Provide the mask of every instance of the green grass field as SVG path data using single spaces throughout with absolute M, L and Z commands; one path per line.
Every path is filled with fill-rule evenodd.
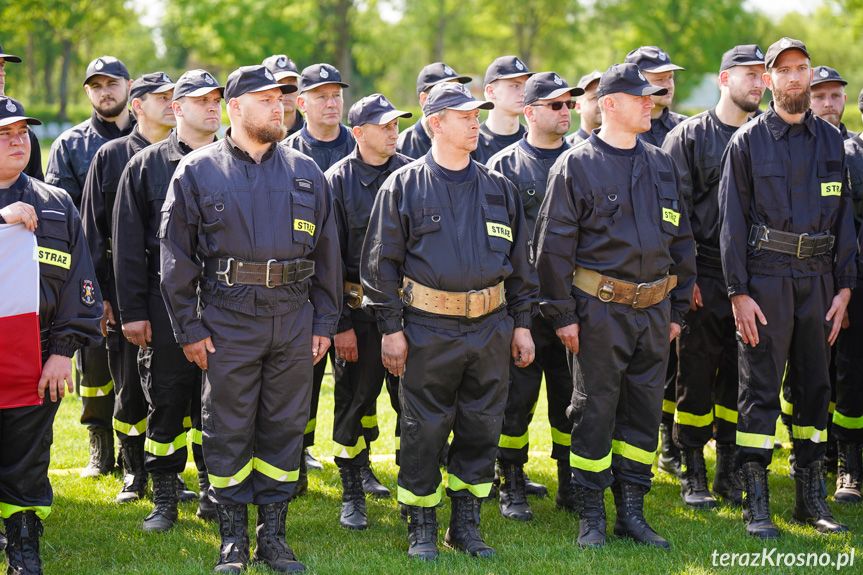
M 742 553 L 776 549 L 776 553 L 832 553 L 832 559 L 855 548 L 855 563 L 842 571 L 859 574 L 863 562 L 863 507 L 833 507 L 835 515 L 852 529 L 851 535 L 828 537 L 792 523 L 794 481 L 788 478 L 787 450 L 777 451 L 770 478 L 773 514 L 783 537 L 766 545 L 745 536 L 739 510 L 722 507 L 710 512 L 686 509 L 679 497 L 679 486 L 660 472 L 647 499 L 646 513 L 653 526 L 673 544 L 670 552 L 641 547 L 610 536 L 608 546 L 595 552 L 576 548 L 577 518 L 555 509 L 556 467 L 548 455 L 551 447 L 547 421 L 538 415 L 531 426 L 532 454 L 527 470 L 532 478 L 549 486 L 552 497 L 530 500 L 536 518 L 528 524 L 501 519 L 496 504 L 484 504 L 482 530 L 486 540 L 499 554 L 492 560 L 478 560 L 444 549 L 437 563 L 421 564 L 407 560 L 406 525 L 399 520 L 396 500 L 369 500 L 370 529 L 352 533 L 339 527 L 340 480 L 331 456 L 322 471 L 310 473 L 310 494 L 290 504 L 286 537 L 301 561 L 314 573 L 510 573 L 517 574 L 576 573 L 643 574 L 756 572 L 761 568 L 713 566 L 712 552 Z M 118 506 L 113 501 L 122 484 L 118 475 L 91 480 L 80 479 L 77 472 L 87 460 L 86 431 L 78 422 L 81 400 L 75 396 L 64 399 L 55 426 L 51 479 L 55 493 L 54 510 L 46 522 L 41 553 L 48 574 L 194 574 L 211 572 L 218 554 L 218 527 L 195 518 L 196 503 L 181 504 L 179 524 L 168 534 L 143 534 L 140 523 L 152 508 L 149 502 Z M 373 445 L 376 472 L 383 483 L 395 491 L 397 472 L 393 456 L 394 414 L 385 395 L 377 402 L 382 438 Z M 332 377 L 325 378 L 318 418 L 317 444 L 312 451 L 320 458 L 330 455 L 332 420 Z M 835 566 L 793 569 L 781 565 L 770 570 L 777 573 L 835 573 Z M 438 510 L 440 547 L 449 517 L 449 503 Z M 192 463 L 184 474 L 187 484 L 198 486 Z M 610 534 L 614 511 L 610 492 L 606 495 Z M 714 451 L 706 450 L 711 478 Z M 545 398 L 541 398 L 536 414 L 546 413 Z M 253 566 L 249 573 L 270 573 L 268 569 Z M 250 533 L 254 534 L 254 510 L 250 510 Z M 829 475 L 828 490 L 833 492 L 835 476 Z

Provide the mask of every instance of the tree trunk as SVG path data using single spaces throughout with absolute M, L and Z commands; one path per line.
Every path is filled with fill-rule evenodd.
M 35 61 L 35 44 L 34 33 L 31 29 L 27 35 L 28 39 L 26 49 L 27 83 L 27 92 L 28 100 L 33 101 L 36 90 L 36 82 L 35 80 L 37 72 Z
M 62 42 L 62 62 L 61 75 L 59 85 L 59 96 L 60 102 L 59 119 L 62 123 L 68 120 L 66 109 L 68 100 L 68 80 L 69 70 L 73 56 L 72 49 L 72 41 L 67 39 Z
M 42 65 L 45 99 L 45 104 L 53 104 L 55 101 L 54 87 L 52 74 L 54 67 L 55 58 L 54 51 L 54 44 L 48 39 L 44 44 L 45 49 L 43 65 Z M 53 32 L 50 26 L 46 26 L 49 35 Z
M 445 34 L 447 21 L 446 0 L 438 0 L 438 8 L 436 34 L 432 58 L 432 62 L 436 62 L 443 61 L 443 57 L 445 40 Z
M 352 72 L 353 64 L 350 50 L 351 46 L 350 10 L 352 5 L 352 0 L 338 0 L 336 4 L 335 22 L 336 30 L 336 59 L 337 67 L 342 77 L 342 81 L 348 84 L 352 84 Z M 345 101 L 350 103 L 350 98 L 346 96 Z

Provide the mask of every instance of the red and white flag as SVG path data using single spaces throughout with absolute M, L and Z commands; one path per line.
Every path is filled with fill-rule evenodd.
M 37 388 L 42 368 L 39 318 L 38 314 L 40 299 L 40 275 L 36 237 L 21 224 L 1 224 L 0 229 L 0 408 L 7 408 L 41 404 L 42 400 L 38 397 Z

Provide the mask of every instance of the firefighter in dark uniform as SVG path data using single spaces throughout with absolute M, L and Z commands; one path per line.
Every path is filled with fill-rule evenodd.
M 170 106 L 174 84 L 163 71 L 144 75 L 133 82 L 130 91 L 130 100 L 137 122 L 131 134 L 108 142 L 98 150 L 91 164 L 82 192 L 82 223 L 104 302 L 105 315 L 103 323 L 108 351 L 109 368 L 114 382 L 115 396 L 113 426 L 119 440 L 125 475 L 123 487 L 116 499 L 117 504 L 143 499 L 148 482 L 144 466 L 144 446 L 147 410 L 138 372 L 136 346 L 123 337 L 117 327 L 114 312 L 117 308 L 116 287 L 111 260 L 112 238 L 112 216 L 120 175 L 131 157 L 152 143 L 164 139 L 175 124 L 174 114 Z
M 679 177 L 672 157 L 636 136 L 649 129 L 653 95 L 664 93 L 666 88 L 650 85 L 634 63 L 611 66 L 601 77 L 597 91 L 602 111 L 602 128 L 558 160 L 550 173 L 546 196 L 540 210 L 534 240 L 541 291 L 541 308 L 570 352 L 574 389 L 569 413 L 573 423 L 570 462 L 582 507 L 578 543 L 581 547 L 600 547 L 606 543 L 606 520 L 603 493 L 610 485 L 617 510 L 614 534 L 645 544 L 667 548 L 670 544 L 650 527 L 643 515 L 644 495 L 650 490 L 670 341 L 677 336 L 689 305 L 695 279 L 695 250 L 685 206 L 679 194 Z
M 347 118 L 358 145 L 351 154 L 331 167 L 325 175 L 331 189 L 342 257 L 345 285 L 342 311 L 334 340 L 335 356 L 334 416 L 333 435 L 335 461 L 340 471 L 343 489 L 340 525 L 353 529 L 365 529 L 368 524 L 365 505 L 365 491 L 380 497 L 390 497 L 390 491 L 375 479 L 369 463 L 370 442 L 377 437 L 368 434 L 361 421 L 374 409 L 386 372 L 381 361 L 381 334 L 377 328 L 374 316 L 360 307 L 363 293 L 360 283 L 360 262 L 365 235 L 377 191 L 389 175 L 413 160 L 395 152 L 399 118 L 410 118 L 412 113 L 398 110 L 381 94 L 373 94 L 360 100 L 351 107 Z M 394 408 L 398 414 L 398 389 L 390 390 Z
M 734 320 L 723 277 L 719 244 L 719 212 L 718 195 L 721 158 L 731 137 L 757 110 L 763 96 L 764 56 L 758 45 L 735 46 L 723 54 L 719 71 L 720 99 L 715 108 L 687 119 L 668 134 L 662 148 L 674 158 L 680 174 L 680 194 L 686 206 L 697 247 L 696 259 L 698 274 L 693 300 L 685 319 L 685 325 L 677 342 L 679 360 L 676 390 L 677 400 L 673 432 L 674 441 L 681 451 L 681 496 L 686 504 L 697 507 L 714 507 L 716 503 L 708 488 L 703 448 L 716 433 L 716 472 L 712 491 L 731 504 L 742 505 L 742 493 L 734 467 L 738 386 L 737 347 Z
M 423 106 L 433 85 L 444 82 L 455 82 L 463 84 L 469 83 L 472 79 L 471 77 L 458 75 L 454 69 L 442 62 L 437 62 L 425 66 L 417 76 L 417 95 L 420 105 Z M 413 159 L 422 158 L 431 148 L 430 130 L 427 125 L 425 117 L 423 115 L 419 120 L 400 134 L 397 145 L 397 152 Z
M 64 189 L 71 197 L 76 207 L 80 209 L 82 192 L 90 165 L 100 147 L 111 140 L 131 134 L 136 121 L 128 109 L 129 73 L 125 65 L 115 57 L 103 56 L 92 60 L 87 68 L 84 87 L 93 109 L 91 118 L 62 133 L 52 144 L 45 177 L 46 183 Z M 113 470 L 115 461 L 112 425 L 114 405 L 114 384 L 108 366 L 107 350 L 104 346 L 83 348 L 78 355 L 76 367 L 83 373 L 78 392 L 82 400 L 81 424 L 88 426 L 90 459 L 81 474 L 82 477 L 94 477 L 106 474 Z
M 178 126 L 167 138 L 135 155 L 121 174 L 113 215 L 113 264 L 116 279 L 118 311 L 124 335 L 136 349 L 140 383 L 148 406 L 146 416 L 146 436 L 141 455 L 145 488 L 147 474 L 152 474 L 155 508 L 143 523 L 144 531 L 160 531 L 170 529 L 177 517 L 177 491 L 171 479 L 184 470 L 188 457 L 186 431 L 191 425 L 193 457 L 198 471 L 199 488 L 197 516 L 209 520 L 216 520 L 215 506 L 208 497 L 209 481 L 201 449 L 201 371 L 195 364 L 187 361 L 180 347 L 176 344 L 164 300 L 159 289 L 160 248 L 158 234 L 162 208 L 171 178 L 181 159 L 191 151 L 212 143 L 221 124 L 222 89 L 211 74 L 201 69 L 185 72 L 173 88 L 172 109 Z
M 578 130 L 574 133 L 567 136 L 566 141 L 573 146 L 582 141 L 587 140 L 593 131 L 601 126 L 601 112 L 596 92 L 599 80 L 602 74 L 599 70 L 595 70 L 581 77 L 577 85 L 577 87 L 583 90 L 582 95 L 576 98 L 575 112 L 580 115 L 580 125 Z
M 686 69 L 672 63 L 667 52 L 655 46 L 642 46 L 630 52 L 625 59 L 625 63 L 635 63 L 651 84 L 663 87 L 669 90 L 665 94 L 652 96 L 655 106 L 651 111 L 651 126 L 649 131 L 639 134 L 639 138 L 658 147 L 662 146 L 667 134 L 687 117 L 670 110 L 674 93 L 674 71 Z M 678 367 L 676 346 L 671 346 L 666 379 L 662 421 L 660 427 L 660 452 L 658 460 L 658 469 L 677 478 L 680 472 L 680 453 L 673 441 L 672 431 L 674 414 L 676 406 L 676 383 Z
M 542 381 L 545 375 L 549 419 L 552 437 L 552 458 L 557 461 L 558 477 L 557 508 L 577 511 L 571 496 L 571 469 L 569 463 L 569 449 L 572 425 L 565 412 L 572 395 L 572 380 L 563 344 L 556 335 L 550 321 L 542 317 L 533 319 L 531 333 L 536 349 L 536 360 L 529 366 L 520 369 L 511 361 L 509 389 L 498 451 L 501 478 L 499 508 L 504 517 L 528 521 L 534 516 L 525 496 L 527 492 L 524 469 L 528 459 L 529 441 L 528 428 L 538 399 Z M 523 139 L 493 156 L 487 164 L 490 169 L 500 172 L 516 185 L 522 202 L 529 233 L 532 238 L 539 209 L 545 196 L 548 174 L 555 161 L 571 147 L 563 140 L 570 127 L 573 98 L 584 94 L 581 88 L 571 87 L 555 72 L 545 72 L 532 75 L 524 86 L 524 115 L 529 129 Z
M 524 63 L 516 56 L 502 56 L 493 61 L 487 70 L 484 79 L 484 94 L 486 99 L 496 106 L 488 112 L 488 117 L 480 126 L 479 142 L 473 156 L 476 161 L 485 164 L 496 153 L 521 140 L 526 132 L 526 127 L 518 121 L 523 109 L 525 83 L 532 74 Z
M 51 511 L 53 494 L 48 475 L 53 422 L 66 388 L 72 393 L 71 357 L 81 346 L 100 344 L 99 320 L 102 315 L 101 298 L 77 211 L 71 199 L 64 191 L 27 176 L 23 171 L 29 160 L 30 142 L 27 126 L 42 123 L 26 116 L 23 106 L 11 98 L 0 96 L 0 201 L 0 224 L 21 224 L 34 233 L 40 250 L 39 305 L 38 309 L 42 355 L 42 373 L 38 385 L 38 395 L 45 400 L 39 405 L 0 409 L 3 448 L 0 457 L 0 513 L 5 523 L 7 571 L 19 575 L 42 574 L 39 544 L 43 521 Z M 42 248 L 68 257 L 66 265 L 41 257 Z
M 422 110 L 432 131 L 431 152 L 388 177 L 375 200 L 363 249 L 361 273 L 365 307 L 374 310 L 382 336 L 382 362 L 392 374 L 400 377 L 401 430 L 402 434 L 397 500 L 408 507 L 408 556 L 431 560 L 438 556 L 436 508 L 443 494 L 438 461 L 451 431 L 455 434 L 447 455 L 448 493 L 453 504 L 445 545 L 482 558 L 495 554 L 479 534 L 480 501 L 491 493 L 495 459 L 508 388 L 508 356 L 523 368 L 533 361 L 534 349 L 529 330 L 537 289 L 535 274 L 528 257 L 528 229 L 517 190 L 505 177 L 470 159 L 479 134 L 479 108 L 490 109 L 493 103 L 477 101 L 462 84 L 441 83 L 432 88 Z
M 294 62 L 284 54 L 277 54 L 263 60 L 262 64 L 269 69 L 279 84 L 287 84 L 298 86 L 300 75 L 298 68 Z M 282 101 L 284 112 L 284 125 L 287 131 L 287 138 L 300 130 L 304 125 L 305 121 L 297 106 L 297 92 L 292 92 L 283 95 Z
M 44 180 L 41 157 L 41 148 L 38 139 L 32 129 L 28 129 L 31 150 L 30 159 L 24 171 L 26 175 L 39 180 Z M 6 74 L 5 65 L 10 62 L 15 63 L 21 63 L 22 59 L 18 56 L 10 54 L 6 54 L 0 45 L 0 96 L 5 96 L 6 80 Z
M 348 88 L 348 84 L 341 81 L 341 76 L 338 70 L 329 64 L 315 64 L 304 69 L 300 78 L 297 102 L 306 119 L 305 123 L 301 130 L 285 140 L 282 145 L 297 150 L 313 159 L 322 172 L 328 170 L 334 163 L 347 156 L 354 150 L 356 144 L 351 130 L 341 123 L 344 102 L 343 97 L 343 89 Z M 322 466 L 309 452 L 308 448 L 314 445 L 317 412 L 321 387 L 327 363 L 325 359 L 315 365 L 313 380 L 312 402 L 309 422 L 304 439 L 304 455 L 296 496 L 302 495 L 307 489 L 306 466 L 321 470 Z
M 804 43 L 784 37 L 767 49 L 765 83 L 774 95 L 768 110 L 736 132 L 724 153 L 720 186 L 720 243 L 723 268 L 738 333 L 739 388 L 736 459 L 744 485 L 744 518 L 747 533 L 765 540 L 779 535 L 770 515 L 767 467 L 771 462 L 780 403 L 781 381 L 786 369 L 796 403 L 793 418 L 792 436 L 796 458 L 794 519 L 827 533 L 848 531 L 846 527 L 834 520 L 824 498 L 823 464 L 830 397 L 829 365 L 830 347 L 837 337 L 856 278 L 854 228 L 851 200 L 843 184 L 844 151 L 840 132 L 810 112 L 809 86 L 813 74 Z
M 863 346 L 863 300 L 859 291 L 852 292 L 847 311 L 849 326 L 841 331 L 836 344 L 836 403 L 832 418 L 832 432 L 837 442 L 838 464 L 835 492 L 832 499 L 837 503 L 860 503 L 863 484 L 863 463 L 860 458 L 863 444 L 863 356 L 858 352 Z M 863 249 L 863 238 L 859 235 L 863 227 L 863 138 L 858 134 L 844 140 L 847 173 L 846 181 L 852 200 L 858 239 L 857 284 L 863 284 L 863 264 L 859 255 Z M 858 98 L 858 108 L 863 114 L 863 90 Z
M 308 421 L 313 363 L 324 359 L 337 323 L 341 301 L 342 278 L 337 235 L 328 187 L 319 168 L 308 157 L 278 144 L 283 138 L 281 94 L 294 88 L 278 84 L 265 66 L 244 66 L 228 75 L 224 93 L 231 125 L 223 140 L 186 155 L 173 175 L 162 210 L 161 239 L 161 285 L 176 339 L 189 359 L 205 371 L 202 396 L 203 453 L 210 480 L 210 498 L 216 502 L 222 544 L 216 572 L 241 572 L 249 561 L 247 504 L 258 505 L 257 544 L 254 558 L 283 573 L 303 570 L 285 540 L 285 517 L 298 478 L 304 430 Z

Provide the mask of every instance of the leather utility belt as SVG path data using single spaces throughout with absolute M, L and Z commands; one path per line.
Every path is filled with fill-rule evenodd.
M 721 253 L 719 249 L 704 245 L 697 245 L 696 250 L 696 262 L 704 264 L 712 267 L 721 268 L 722 266 Z
M 670 275 L 650 283 L 633 283 L 606 276 L 594 271 L 579 267 L 576 267 L 572 282 L 575 287 L 593 296 L 606 303 L 617 303 L 630 305 L 634 308 L 647 308 L 663 301 L 671 290 L 677 285 L 677 275 Z
M 350 282 L 344 282 L 344 293 L 348 295 L 348 298 L 346 304 L 352 309 L 356 309 L 360 308 L 363 295 L 363 289 L 361 284 Z
M 273 259 L 263 262 L 249 262 L 230 257 L 228 258 L 206 258 L 204 269 L 205 276 L 228 286 L 241 285 L 256 285 L 271 288 L 295 284 L 300 282 L 314 275 L 315 265 L 314 261 L 303 259 L 288 261 L 280 261 Z
M 494 286 L 479 290 L 473 290 L 466 292 L 446 292 L 427 287 L 405 276 L 400 293 L 401 300 L 406 305 L 427 312 L 439 315 L 461 317 L 472 319 L 483 317 L 506 303 L 504 286 L 503 282 Z
M 769 228 L 763 225 L 752 225 L 749 235 L 748 244 L 758 250 L 766 250 L 790 255 L 803 259 L 828 254 L 832 251 L 836 237 L 826 232 L 817 235 L 789 233 Z

